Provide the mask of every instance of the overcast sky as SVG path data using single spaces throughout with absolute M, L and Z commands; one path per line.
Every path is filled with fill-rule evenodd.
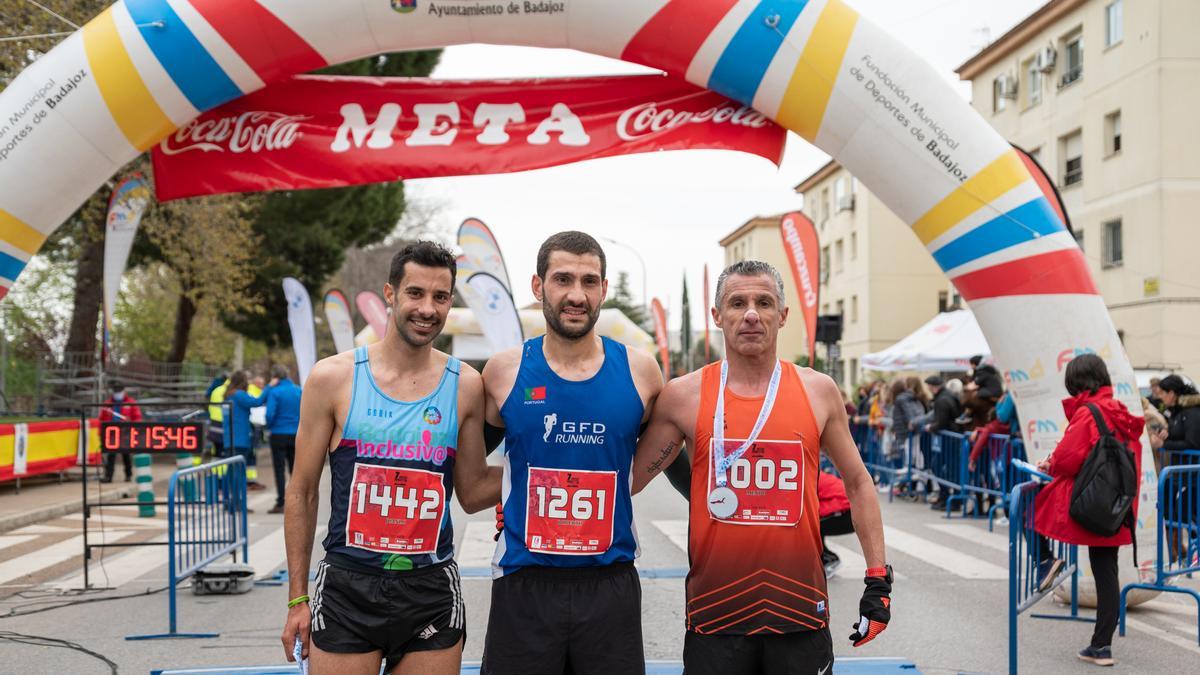
M 640 251 L 648 267 L 647 292 L 677 310 L 685 271 L 693 304 L 693 326 L 700 326 L 702 267 L 707 262 L 714 281 L 724 262 L 719 240 L 755 215 L 776 214 L 799 208 L 802 202 L 793 188 L 827 160 L 828 156 L 791 134 L 781 168 L 761 158 L 741 153 L 716 151 L 679 151 L 601 159 L 561 167 L 513 174 L 413 180 L 407 182 L 409 196 L 438 206 L 434 223 L 452 236 L 464 217 L 478 217 L 490 226 L 501 245 L 513 282 L 518 306 L 533 301 L 528 281 L 533 272 L 537 247 L 549 234 L 566 229 L 579 229 L 628 244 Z M 968 98 L 968 85 L 959 82 L 952 70 L 980 49 L 988 39 L 998 37 L 1041 5 L 1045 0 L 849 0 L 865 16 L 889 30 L 937 67 Z M 446 79 L 620 74 L 652 71 L 623 62 L 566 50 L 471 45 L 447 48 L 433 77 Z M 618 271 L 628 271 L 634 295 L 641 297 L 642 269 L 637 257 L 627 249 L 605 242 L 612 280 Z M 678 328 L 678 310 L 669 317 L 672 328 Z

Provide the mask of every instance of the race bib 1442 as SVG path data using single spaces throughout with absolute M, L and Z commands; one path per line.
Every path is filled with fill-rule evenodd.
M 381 553 L 398 554 L 423 554 L 436 552 L 446 503 L 442 474 L 416 469 L 372 465 L 359 463 L 355 465 L 347 516 L 346 545 Z

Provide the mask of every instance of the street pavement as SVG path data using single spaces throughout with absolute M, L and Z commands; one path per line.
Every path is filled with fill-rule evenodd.
M 248 594 L 232 596 L 194 596 L 184 583 L 179 592 L 179 630 L 220 632 L 216 639 L 127 641 L 128 635 L 165 632 L 167 621 L 166 549 L 160 546 L 108 550 L 91 564 L 90 579 L 101 590 L 82 591 L 81 514 L 59 517 L 0 534 L 0 673 L 107 673 L 110 667 L 97 658 L 74 650 L 17 643 L 2 638 L 6 631 L 70 641 L 115 662 L 123 673 L 145 673 L 162 668 L 273 665 L 285 661 L 279 637 L 286 611 L 287 587 L 271 581 L 286 562 L 281 516 L 266 514 L 275 496 L 273 489 L 250 497 L 250 561 L 262 581 Z M 865 565 L 853 534 L 829 540 L 845 564 L 829 584 L 834 642 L 837 656 L 907 657 L 924 673 L 1006 672 L 1008 645 L 1007 527 L 999 526 L 990 534 L 984 520 L 947 519 L 923 505 L 881 497 L 889 559 L 896 571 L 892 623 L 879 640 L 855 650 L 846 639 L 855 620 Z M 660 478 L 633 501 L 643 557 L 637 563 L 642 574 L 644 643 L 648 660 L 679 661 L 683 642 L 687 526 L 685 502 Z M 1169 593 L 1131 611 L 1129 636 L 1115 639 L 1114 654 L 1122 669 L 1150 672 L 1191 672 L 1199 655 L 1196 607 Z M 491 510 L 469 517 L 455 509 L 456 544 L 468 614 L 465 661 L 481 658 L 489 600 L 493 524 Z M 1019 621 L 1020 665 L 1028 672 L 1083 673 L 1094 669 L 1073 656 L 1090 638 L 1090 624 L 1023 617 Z M 157 518 L 137 518 L 135 509 L 104 509 L 103 536 L 109 541 L 165 541 L 165 512 L 160 506 Z M 1066 611 L 1047 598 L 1033 611 L 1065 615 Z M 323 501 L 317 539 L 322 538 L 329 505 Z M 88 527 L 101 529 L 100 518 L 92 518 Z M 322 554 L 317 544 L 314 561 Z

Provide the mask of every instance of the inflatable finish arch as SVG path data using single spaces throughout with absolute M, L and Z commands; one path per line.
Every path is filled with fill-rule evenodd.
M 1017 398 L 1032 456 L 1045 456 L 1064 429 L 1061 370 L 1074 354 L 1093 351 L 1107 358 L 1122 400 L 1140 412 L 1131 369 L 1080 251 L 1015 152 L 924 62 L 840 0 L 220 0 L 122 0 L 29 67 L 0 96 L 0 289 L 5 293 L 48 235 L 89 195 L 126 163 L 201 112 L 287 75 L 372 54 L 476 42 L 572 48 L 655 67 L 753 106 L 835 157 L 907 222 L 972 306 Z

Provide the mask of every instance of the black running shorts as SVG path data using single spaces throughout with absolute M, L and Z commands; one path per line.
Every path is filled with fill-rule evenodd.
M 683 655 L 685 675 L 755 675 L 781 673 L 792 675 L 831 675 L 834 656 L 831 634 L 828 629 L 766 635 L 704 635 L 690 631 L 686 632 Z
M 529 567 L 494 580 L 492 586 L 491 605 L 481 672 L 485 675 L 562 675 L 565 671 L 576 675 L 634 675 L 646 672 L 641 624 L 641 590 L 638 574 L 632 563 L 617 563 L 603 567 L 573 568 Z
M 449 649 L 465 639 L 466 618 L 457 564 L 450 561 L 414 570 L 400 572 L 387 570 L 371 571 L 321 561 L 318 565 L 315 586 L 310 603 L 312 614 L 311 635 L 313 643 L 321 650 L 332 653 L 365 653 L 381 650 L 389 671 L 409 652 Z

